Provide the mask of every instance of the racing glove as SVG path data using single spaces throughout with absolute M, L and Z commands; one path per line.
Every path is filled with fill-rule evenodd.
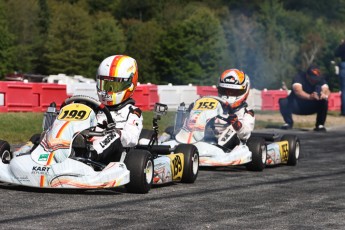
M 228 118 L 227 119 L 228 123 L 230 123 L 236 131 L 237 131 L 242 128 L 242 123 L 238 120 L 238 116 L 235 114 L 229 114 Z

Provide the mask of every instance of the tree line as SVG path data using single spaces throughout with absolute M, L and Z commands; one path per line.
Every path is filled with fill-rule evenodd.
M 289 85 L 297 72 L 305 69 L 311 62 L 319 65 L 327 78 L 332 90 L 339 90 L 339 85 L 334 66 L 340 60 L 334 59 L 334 51 L 341 39 L 345 37 L 345 28 L 342 24 L 345 19 L 345 0 L 308 0 L 302 1 L 292 0 L 167 0 L 5 0 L 0 0 L 0 80 L 8 73 L 19 72 L 47 75 L 62 73 L 94 78 L 98 65 L 105 57 L 116 54 L 125 54 L 133 57 L 137 60 L 139 69 L 139 82 L 144 83 L 162 84 L 171 83 L 177 85 L 181 84 L 212 85 L 216 84 L 218 76 L 227 68 L 240 68 L 249 75 L 252 81 L 252 87 L 259 89 L 267 88 L 272 89 L 280 88 L 283 81 Z

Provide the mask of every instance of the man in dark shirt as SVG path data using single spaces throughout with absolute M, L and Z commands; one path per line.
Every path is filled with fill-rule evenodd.
M 326 120 L 328 109 L 328 96 L 330 95 L 330 91 L 328 85 L 326 81 L 322 75 L 320 70 L 316 65 L 311 65 L 306 72 L 303 72 L 296 75 L 292 83 L 292 88 L 291 92 L 287 98 L 283 98 L 279 100 L 280 111 L 283 117 L 285 124 L 280 128 L 286 129 L 290 129 L 293 127 L 293 123 L 292 114 L 301 115 L 306 115 L 317 114 L 315 127 L 314 131 L 326 131 L 324 125 Z
M 345 116 L 345 41 L 343 40 L 341 40 L 341 42 L 339 46 L 337 48 L 335 52 L 335 57 L 339 57 L 341 60 L 341 62 L 339 64 L 339 75 L 340 81 L 341 99 L 341 116 Z

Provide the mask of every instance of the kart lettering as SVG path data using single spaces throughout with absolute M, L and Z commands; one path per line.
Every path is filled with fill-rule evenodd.
M 288 145 L 288 141 L 283 141 L 279 143 L 280 147 L 281 161 L 283 162 L 287 162 L 288 160 L 289 150 Z
M 62 108 L 62 109 L 58 117 L 59 120 L 74 121 L 79 121 L 86 120 L 89 116 L 92 110 L 87 106 L 83 104 L 71 104 Z
M 193 110 L 212 110 L 216 108 L 218 104 L 218 101 L 212 98 L 203 98 L 199 100 L 195 103 Z
M 50 169 L 50 167 L 49 167 L 33 166 L 32 170 L 32 174 L 48 174 Z

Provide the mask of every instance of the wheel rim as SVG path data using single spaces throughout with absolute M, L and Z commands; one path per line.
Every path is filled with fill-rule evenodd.
M 153 177 L 153 164 L 151 160 L 149 160 L 146 165 L 145 169 L 146 181 L 149 184 L 151 184 Z
M 267 152 L 266 145 L 262 145 L 261 147 L 262 155 L 261 153 L 262 159 L 262 163 L 265 164 L 266 164 L 267 156 Z
M 199 163 L 199 157 L 197 153 L 194 153 L 192 160 L 193 164 L 192 166 L 193 170 L 193 174 L 196 175 L 198 173 Z
M 1 158 L 3 162 L 9 162 L 11 159 L 11 155 L 9 151 L 7 150 L 6 150 L 2 153 Z
M 300 151 L 300 142 L 298 141 L 296 142 L 295 155 L 296 159 L 299 159 Z

